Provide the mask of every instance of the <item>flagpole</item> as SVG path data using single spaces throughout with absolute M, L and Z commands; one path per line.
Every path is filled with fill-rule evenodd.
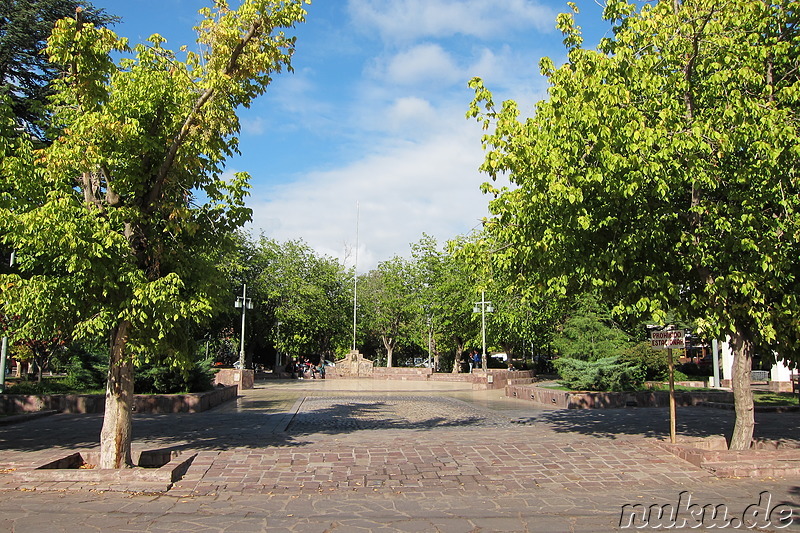
M 356 238 L 354 266 L 354 287 L 353 310 L 353 339 L 352 350 L 356 351 L 356 336 L 357 314 L 357 278 L 359 235 L 359 229 L 360 207 L 358 200 L 357 203 Z

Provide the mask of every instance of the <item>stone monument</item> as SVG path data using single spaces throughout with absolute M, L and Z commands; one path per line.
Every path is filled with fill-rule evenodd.
M 341 360 L 336 362 L 336 375 L 343 377 L 368 377 L 372 375 L 374 365 L 373 361 L 367 359 L 357 350 L 352 350 Z

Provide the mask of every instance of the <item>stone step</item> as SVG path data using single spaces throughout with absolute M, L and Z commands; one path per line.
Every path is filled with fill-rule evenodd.
M 794 478 L 796 479 L 800 477 L 800 458 L 793 460 L 780 460 L 772 461 L 768 460 L 764 461 L 760 460 L 748 461 L 703 462 L 701 466 L 718 477 L 727 478 L 740 478 L 744 477 L 759 478 Z

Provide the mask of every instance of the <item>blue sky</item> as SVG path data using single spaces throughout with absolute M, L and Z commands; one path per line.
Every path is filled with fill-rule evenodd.
M 554 28 L 556 13 L 569 10 L 562 0 L 316 0 L 308 8 L 307 23 L 296 27 L 297 49 L 293 61 L 295 72 L 277 75 L 268 92 L 242 113 L 241 156 L 229 161 L 228 170 L 250 172 L 252 189 L 248 204 L 255 212 L 248 230 L 281 240 L 302 239 L 320 253 L 336 257 L 350 266 L 354 265 L 358 203 L 358 269 L 360 273 L 395 255 L 405 256 L 425 232 L 442 242 L 472 230 L 486 214 L 487 199 L 478 188 L 486 178 L 477 171 L 483 157 L 480 127 L 464 117 L 473 96 L 466 83 L 474 76 L 481 76 L 498 101 L 514 98 L 525 112 L 546 95 L 546 81 L 539 75 L 538 62 L 544 55 L 563 62 L 562 35 Z M 166 38 L 169 49 L 193 44 L 197 10 L 210 3 L 202 0 L 93 0 L 94 5 L 124 19 L 112 29 L 135 44 L 156 32 Z M 609 30 L 596 0 L 577 0 L 586 47 L 593 47 Z

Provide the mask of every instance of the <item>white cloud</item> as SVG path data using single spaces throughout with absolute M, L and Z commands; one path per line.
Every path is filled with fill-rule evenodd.
M 430 102 L 424 99 L 413 97 L 401 97 L 392 104 L 386 113 L 386 122 L 388 129 L 400 133 L 404 133 L 408 136 L 418 137 L 421 131 L 430 131 L 435 124 L 436 118 L 435 112 Z
M 401 42 L 427 37 L 447 37 L 459 34 L 474 37 L 485 38 L 511 30 L 528 28 L 532 26 L 540 31 L 552 30 L 556 13 L 550 8 L 528 0 L 349 0 L 348 8 L 355 25 L 365 31 L 376 30 L 384 41 Z
M 484 178 L 477 172 L 482 156 L 477 125 L 470 125 L 463 121 L 457 131 L 449 129 L 446 121 L 442 130 L 421 136 L 414 142 L 399 142 L 341 168 L 304 175 L 292 184 L 278 186 L 264 196 L 253 197 L 249 204 L 254 210 L 254 220 L 251 229 L 263 230 L 267 236 L 281 240 L 301 238 L 320 253 L 344 259 L 348 249 L 352 252 L 356 237 L 356 203 L 360 206 L 358 271 L 364 271 L 395 255 L 408 255 L 410 243 L 418 241 L 424 232 L 435 236 L 441 243 L 471 230 L 486 213 L 487 199 L 478 189 Z
M 423 84 L 428 86 L 435 85 L 448 85 L 462 79 L 463 75 L 450 54 L 437 44 L 425 43 L 416 46 L 392 57 L 385 67 L 385 78 L 386 82 L 407 86 L 412 86 Z
M 241 126 L 242 132 L 246 134 L 255 136 L 262 135 L 265 131 L 265 120 L 261 117 L 256 116 L 251 118 L 250 117 L 246 118 L 244 116 L 241 120 Z

